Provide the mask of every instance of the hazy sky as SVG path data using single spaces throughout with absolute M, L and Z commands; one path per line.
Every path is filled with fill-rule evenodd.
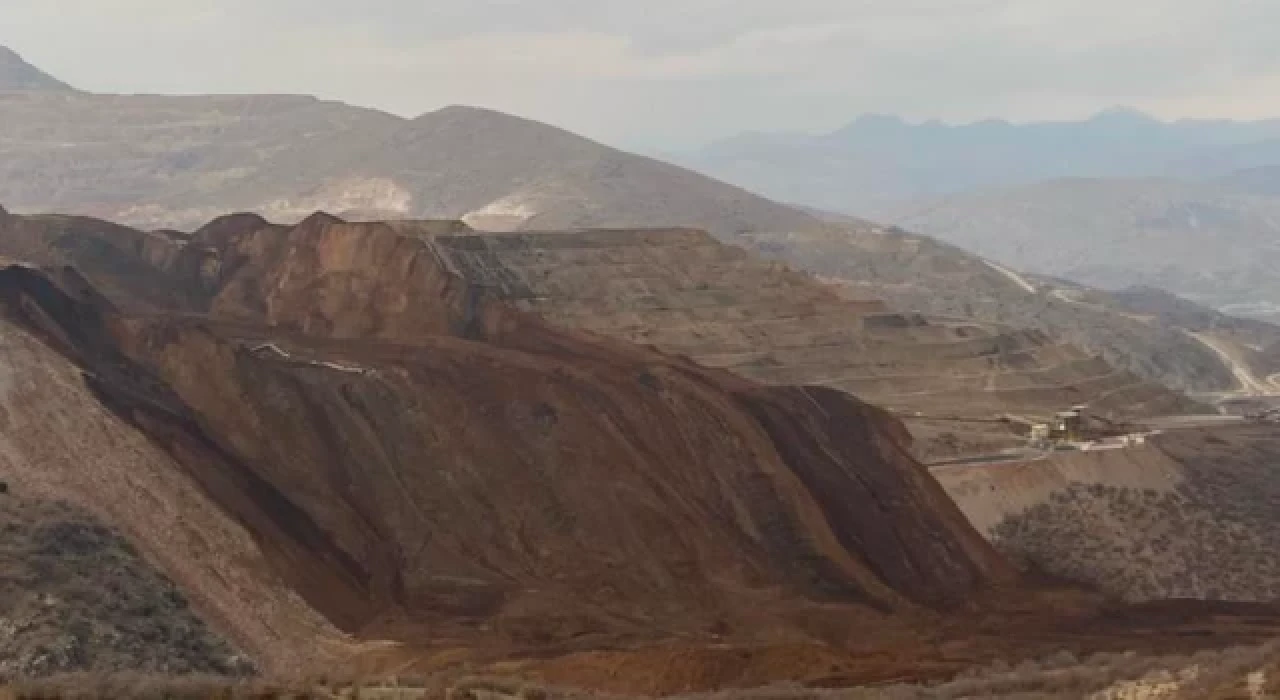
M 1077 117 L 1117 104 L 1133 105 L 1162 116 L 1280 116 L 1280 0 L 626 0 L 0 0 L 0 40 L 55 76 L 84 89 L 105 92 L 305 92 L 411 115 L 453 103 L 483 105 L 544 120 L 622 145 L 671 147 L 746 130 L 826 130 L 868 111 L 953 121 L 996 116 L 1018 119 Z

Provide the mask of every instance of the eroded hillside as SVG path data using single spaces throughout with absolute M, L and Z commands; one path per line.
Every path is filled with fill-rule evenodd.
M 621 343 L 556 329 L 456 277 L 415 231 L 316 216 L 296 227 L 275 227 L 249 216 L 220 220 L 184 243 L 72 219 L 6 219 L 6 241 L 57 241 L 44 255 L 80 257 L 83 272 L 8 266 L 0 276 L 6 315 L 80 366 L 99 401 L 151 438 L 205 494 L 251 532 L 272 574 L 349 635 L 447 647 L 568 649 L 681 636 L 775 642 L 833 641 L 869 619 L 907 630 L 929 608 L 947 608 L 1014 577 L 907 450 L 908 438 L 895 419 L 842 393 L 818 388 L 771 388 Z
M 448 672 L 483 668 L 564 685 L 656 695 L 796 680 L 826 685 L 941 678 L 997 658 L 1036 658 L 1055 650 L 1180 652 L 1258 640 L 1280 629 L 1280 616 L 1269 609 L 1201 608 L 1190 603 L 1128 611 L 1122 616 L 1094 592 L 1024 579 L 985 541 L 909 451 L 911 437 L 897 418 L 830 387 L 766 384 L 627 342 L 555 315 L 598 307 L 587 317 L 643 334 L 646 312 L 710 313 L 727 337 L 751 332 L 750 318 L 724 314 L 752 280 L 759 294 L 738 308 L 799 316 L 801 333 L 850 317 L 859 325 L 833 326 L 837 339 L 886 329 L 901 349 L 949 330 L 847 300 L 802 276 L 685 231 L 605 232 L 483 238 L 450 222 L 350 223 L 319 214 L 296 226 L 274 226 L 252 215 L 220 218 L 192 235 L 141 232 L 88 219 L 0 215 L 0 246 L 23 261 L 0 268 L 1 335 L 24 350 L 5 354 L 34 410 L 11 414 L 4 474 L 16 494 L 72 500 L 136 543 L 139 554 L 187 594 L 193 613 L 264 669 L 298 670 L 321 664 L 327 673 Z M 625 313 L 601 278 L 652 290 Z M 540 278 L 502 254 L 552 255 Z M 807 327 L 797 310 L 826 310 Z M 704 289 L 699 267 L 719 273 Z

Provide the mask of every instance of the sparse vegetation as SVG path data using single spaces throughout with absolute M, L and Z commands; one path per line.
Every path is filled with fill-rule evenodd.
M 141 671 L 183 674 L 206 672 L 231 675 L 251 673 L 254 667 L 216 636 L 189 609 L 185 596 L 170 582 L 149 567 L 132 546 L 117 533 L 65 504 L 31 501 L 11 494 L 0 497 L 0 666 L 0 678 L 36 677 L 80 671 Z
M 1119 487 L 1102 483 L 1074 484 L 1018 515 L 1004 520 L 990 532 L 994 544 L 1024 568 L 1043 571 L 1070 580 L 1085 582 L 1131 601 L 1180 598 L 1238 601 L 1274 601 L 1280 588 L 1280 560 L 1260 553 L 1280 551 L 1280 530 L 1274 522 L 1280 495 L 1274 476 L 1274 459 L 1280 447 L 1265 438 L 1236 445 L 1222 439 L 1215 443 L 1202 443 L 1207 455 L 1185 454 L 1186 478 L 1176 491 L 1161 492 Z

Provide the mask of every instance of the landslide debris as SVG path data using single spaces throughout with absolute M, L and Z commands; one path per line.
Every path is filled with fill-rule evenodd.
M 861 621 L 907 622 L 962 603 L 986 588 L 1014 583 L 1014 576 L 908 452 L 909 438 L 896 419 L 841 392 L 821 388 L 769 387 L 617 341 L 558 329 L 455 274 L 428 237 L 402 225 L 352 224 L 319 214 L 294 227 L 279 227 L 247 215 L 218 220 L 185 240 L 76 219 L 7 217 L 8 236 L 47 262 L 76 261 L 80 271 L 11 266 L 0 272 L 0 295 L 7 316 L 80 364 L 101 401 L 160 444 L 216 502 L 252 532 L 274 573 L 345 632 L 361 637 L 443 646 L 549 650 L 684 637 L 765 642 L 823 639 L 843 644 Z
M 29 397 L 66 435 L 40 431 L 26 416 L 8 436 L 23 457 L 4 467 L 43 492 L 70 493 L 122 532 L 191 596 L 192 609 L 266 667 L 347 675 L 490 669 L 563 685 L 648 694 L 756 686 L 783 679 L 846 687 L 882 681 L 943 679 L 998 658 L 1027 659 L 1056 650 L 1182 652 L 1263 638 L 1280 630 L 1280 616 L 1268 608 L 1206 608 L 1189 603 L 1146 609 L 1114 608 L 1093 592 L 1021 578 L 974 529 L 910 452 L 910 436 L 899 420 L 834 388 L 763 383 L 566 324 L 465 270 L 452 250 L 468 237 L 451 222 L 354 224 L 318 214 L 295 226 L 274 226 L 253 215 L 221 218 L 191 235 L 143 232 L 82 218 L 0 216 L 0 249 L 21 261 L 0 266 L 0 354 L 57 381 L 15 381 L 7 406 Z M 625 284 L 629 252 L 603 246 Z M 662 238 L 663 232 L 630 232 L 619 240 Z M 192 523 L 173 512 L 178 501 L 192 510 Z M 91 445 L 81 433 L 110 435 Z

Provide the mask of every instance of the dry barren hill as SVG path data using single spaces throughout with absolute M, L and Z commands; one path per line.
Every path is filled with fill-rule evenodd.
M 194 228 L 229 210 L 255 211 L 280 221 L 297 221 L 320 209 L 362 218 L 468 218 L 479 225 L 506 229 L 530 227 L 684 225 L 730 234 L 740 230 L 789 229 L 815 223 L 809 215 L 681 168 L 625 153 L 550 126 L 482 109 L 451 107 L 410 119 L 299 95 L 211 96 L 101 95 L 72 91 L 5 50 L 0 58 L 0 200 L 17 212 L 55 211 L 98 216 L 149 228 Z
M 678 167 L 618 151 L 547 125 L 487 110 L 455 107 L 425 115 L 407 124 L 369 158 L 377 171 L 410 189 L 414 208 L 406 213 L 465 219 L 476 227 L 495 230 L 615 226 L 692 226 L 727 235 L 744 230 L 774 230 L 809 226 L 815 222 L 808 215 Z
M 505 661 L 504 672 L 597 688 L 654 694 L 765 683 L 782 678 L 843 685 L 889 678 L 933 678 L 996 658 L 1045 655 L 1050 649 L 1180 651 L 1258 639 L 1280 628 L 1270 609 L 1152 608 L 1117 617 L 1096 594 L 1024 580 L 985 542 L 910 453 L 903 425 L 885 413 L 829 388 L 765 385 L 606 337 L 569 330 L 521 309 L 522 300 L 462 269 L 467 241 L 509 245 L 520 237 L 474 238 L 449 221 L 354 225 L 320 214 L 296 226 L 276 226 L 250 215 L 222 218 L 189 237 L 147 233 L 84 218 L 2 216 L 0 240 L 12 258 L 0 271 L 0 333 L 14 380 L 4 386 L 10 406 L 0 469 L 13 497 L 68 500 L 131 540 L 142 558 L 171 579 L 212 631 L 265 669 L 430 670 Z M 745 259 L 719 259 L 708 237 L 684 234 L 681 252 L 754 272 Z M 601 232 L 577 236 L 580 244 L 617 238 Z M 776 285 L 801 279 L 777 268 Z

